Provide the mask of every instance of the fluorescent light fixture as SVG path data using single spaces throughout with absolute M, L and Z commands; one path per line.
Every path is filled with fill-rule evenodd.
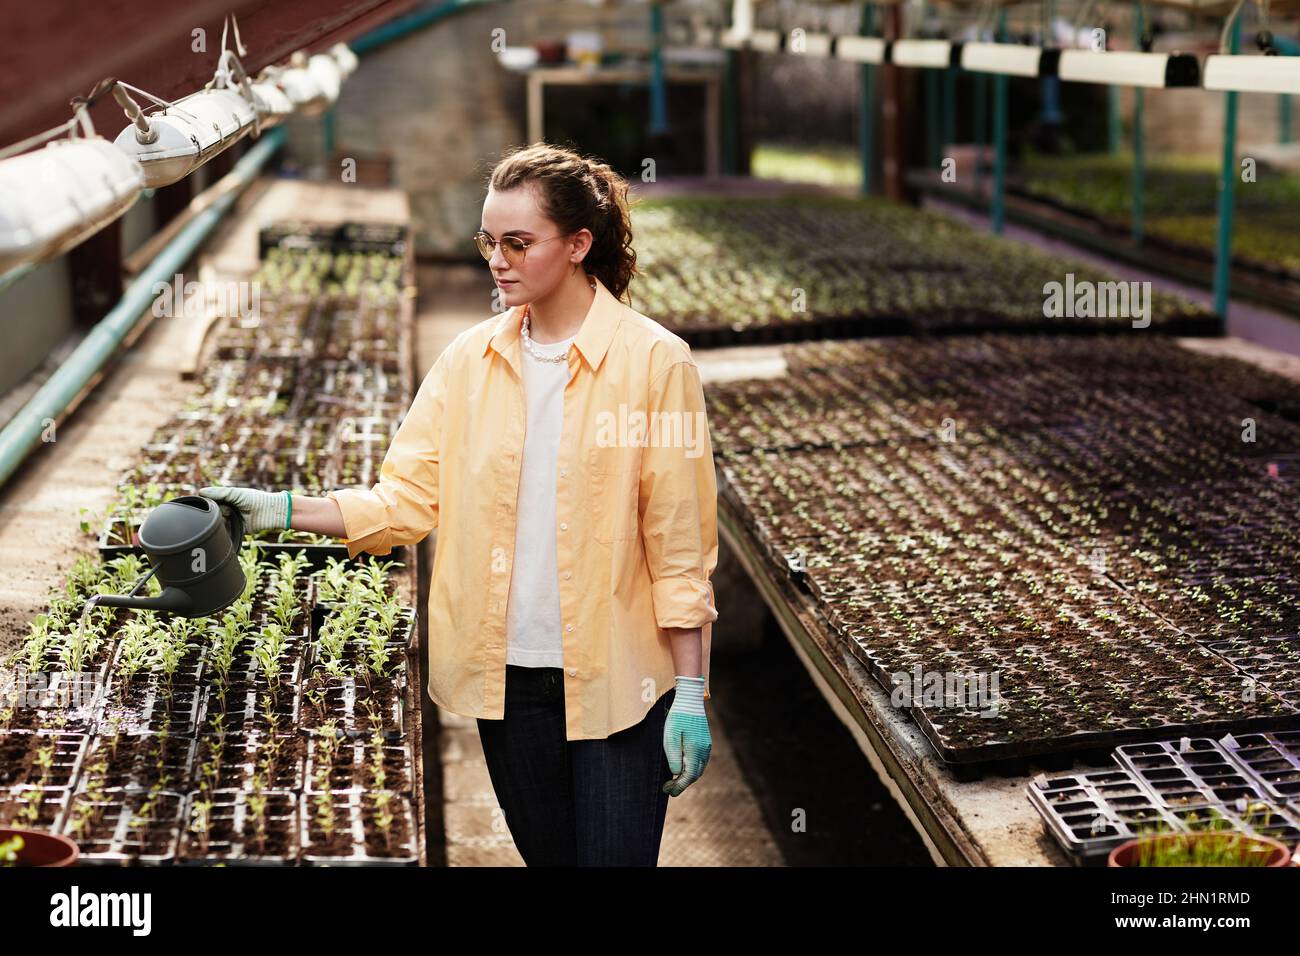
M 57 140 L 41 149 L 0 160 L 0 274 L 21 265 L 43 261 L 63 253 L 126 212 L 138 198 L 144 185 L 143 171 L 134 160 L 100 136 Z
M 1208 90 L 1231 91 L 1254 93 L 1300 94 L 1300 57 L 1273 55 L 1216 55 L 1207 56 L 1203 73 L 1203 87 Z
M 842 35 L 837 37 L 834 52 L 836 58 L 854 62 L 872 64 L 885 64 L 888 53 L 888 43 L 881 38 L 855 35 Z
M 268 129 L 280 124 L 294 111 L 294 105 L 287 95 L 278 84 L 268 77 L 260 77 L 251 83 L 251 90 L 255 107 L 260 118 L 262 129 Z
M 890 52 L 890 63 L 904 67 L 941 69 L 960 65 L 960 54 L 961 44 L 953 44 L 946 40 L 932 39 L 912 39 L 893 42 Z
M 747 38 L 743 35 L 727 30 L 720 33 L 720 45 L 726 49 L 744 49 L 746 46 Z
M 153 114 L 141 114 L 116 137 L 114 145 L 138 162 L 144 173 L 146 187 L 159 188 L 179 181 L 250 132 L 259 120 L 255 105 L 233 89 L 204 89 L 183 98 Z M 123 106 L 131 102 L 118 85 L 113 92 Z
M 802 36 L 802 49 L 799 48 L 800 37 L 793 35 L 788 37 L 786 45 L 787 52 L 813 57 L 827 58 L 832 56 L 835 45 L 835 37 L 829 33 L 805 32 Z
M 359 66 L 359 57 L 344 43 L 340 42 L 333 45 L 329 52 L 334 58 L 340 69 L 342 78 L 345 79 L 353 74 Z
M 784 49 L 786 36 L 782 31 L 765 29 L 760 30 L 756 29 L 750 35 L 748 41 L 749 49 L 767 52 L 779 52 Z
M 1060 50 L 1008 43 L 968 42 L 961 46 L 961 67 L 967 71 L 1026 77 L 1055 76 Z
M 339 95 L 343 78 L 343 73 L 338 61 L 330 54 L 315 54 L 310 57 L 307 64 L 307 69 L 316 81 L 329 105 L 335 103 Z
M 1165 88 L 1172 87 L 1197 87 L 1200 81 L 1199 61 L 1194 55 L 1177 53 L 1157 53 L 1129 51 L 1101 52 L 1079 49 L 1067 49 L 1060 52 L 1058 75 L 1062 81 L 1104 84 L 1131 87 Z

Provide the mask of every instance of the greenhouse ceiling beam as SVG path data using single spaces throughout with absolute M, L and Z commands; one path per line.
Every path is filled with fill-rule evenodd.
M 4 485 L 37 446 L 44 443 L 49 426 L 64 419 L 123 342 L 152 308 L 157 283 L 169 284 L 230 209 L 240 195 L 284 142 L 284 127 L 269 130 L 237 162 L 226 178 L 232 183 L 213 204 L 193 218 L 127 288 L 116 306 L 99 322 L 0 433 L 0 486 Z

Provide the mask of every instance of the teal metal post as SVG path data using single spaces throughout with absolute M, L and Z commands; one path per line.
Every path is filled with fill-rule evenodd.
M 1135 243 L 1141 244 L 1144 239 L 1145 162 L 1144 113 L 1144 90 L 1140 87 L 1134 87 L 1133 145 L 1132 206 L 1132 237 Z M 1137 45 L 1141 50 L 1145 31 L 1143 8 L 1139 4 L 1135 21 Z
M 650 6 L 651 58 L 650 104 L 650 135 L 662 134 L 668 132 L 666 82 L 662 51 L 664 27 L 663 22 L 663 10 L 660 3 L 654 1 Z
M 1292 97 L 1288 94 L 1282 94 L 1279 98 L 1279 141 L 1284 144 L 1292 143 Z
M 1123 137 L 1121 109 L 1121 89 L 1117 86 L 1111 84 L 1108 88 L 1108 142 L 1109 152 L 1113 155 L 1117 155 L 1122 152 L 1122 141 Z
M 994 183 L 991 213 L 991 229 L 996 235 L 1003 232 L 1005 216 L 1005 185 L 1007 156 L 1008 96 L 1008 75 L 996 74 L 994 78 Z M 1003 7 L 999 11 L 997 25 L 997 38 L 999 42 L 1006 42 L 1006 11 Z
M 876 106 L 875 83 L 875 67 L 870 64 L 861 64 L 861 97 L 862 103 L 860 133 L 861 189 L 862 195 L 868 195 L 874 192 L 875 133 L 875 114 Z M 864 3 L 861 8 L 859 35 L 870 36 L 874 28 L 874 7 L 868 3 Z
M 1225 112 L 1222 163 L 1219 190 L 1218 226 L 1213 287 L 1214 291 L 1215 310 L 1219 314 L 1222 328 L 1226 332 L 1230 291 L 1231 245 L 1232 239 L 1235 185 L 1238 174 L 1236 159 L 1238 96 L 1236 91 L 1225 92 Z M 1229 53 L 1238 53 L 1241 26 L 1240 17 L 1236 17 L 1230 32 Z
M 957 70 L 951 66 L 943 70 L 942 81 L 942 127 L 941 150 L 956 141 L 956 110 L 957 88 Z
M 725 54 L 721 112 L 722 133 L 721 138 L 722 170 L 725 174 L 734 175 L 737 170 L 738 133 L 737 122 L 737 103 L 738 99 L 737 80 L 737 62 L 738 50 L 726 49 Z
M 940 114 L 940 90 L 938 73 L 932 69 L 922 70 L 924 87 L 926 142 L 926 165 L 931 168 L 937 168 L 939 164 L 942 118 Z
M 976 148 L 973 188 L 978 196 L 981 183 L 981 165 L 984 148 L 988 142 L 987 133 L 987 120 L 988 86 L 986 73 L 974 73 L 973 78 L 973 120 Z

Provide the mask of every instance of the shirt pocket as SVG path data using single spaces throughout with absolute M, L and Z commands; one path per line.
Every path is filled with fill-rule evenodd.
M 639 449 L 616 446 L 597 446 L 589 450 L 588 469 L 592 498 L 592 513 L 595 539 L 606 544 L 636 538 L 638 530 Z

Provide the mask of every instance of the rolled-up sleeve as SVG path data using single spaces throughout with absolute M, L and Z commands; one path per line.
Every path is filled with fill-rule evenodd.
M 394 546 L 418 543 L 438 524 L 439 448 L 444 407 L 450 347 L 443 351 L 426 376 L 387 451 L 379 471 L 379 479 L 370 489 L 348 488 L 329 491 L 326 496 L 337 502 L 342 513 L 349 556 L 354 557 L 363 552 L 379 555 L 389 554 Z
M 711 576 L 717 565 L 718 548 L 715 473 L 703 390 L 697 365 L 688 359 L 676 362 L 660 373 L 649 388 L 648 412 L 650 431 L 646 446 L 642 449 L 639 503 L 643 541 L 652 584 L 652 600 L 657 623 L 662 628 L 703 628 L 717 619 Z

